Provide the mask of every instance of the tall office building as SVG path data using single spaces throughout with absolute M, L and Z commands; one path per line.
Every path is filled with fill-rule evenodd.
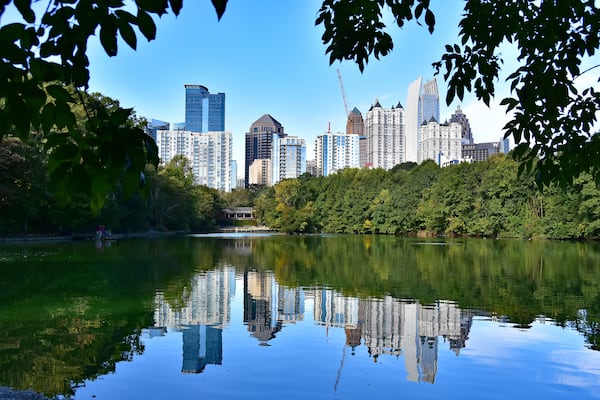
M 271 159 L 255 159 L 252 163 L 249 169 L 249 185 L 257 185 L 272 186 L 272 166 Z
M 405 114 L 405 133 L 406 137 L 405 150 L 405 161 L 418 162 L 418 158 L 419 128 L 422 121 L 419 120 L 419 101 L 422 82 L 422 78 L 419 77 L 409 85 L 407 95 Z
M 186 84 L 185 87 L 186 94 L 185 111 L 185 130 L 192 132 L 225 131 L 225 93 L 211 94 L 206 86 Z
M 406 137 L 405 132 L 404 109 L 400 103 L 390 109 L 384 109 L 377 100 L 367 113 L 365 123 L 365 132 L 367 139 L 367 163 L 374 168 L 382 168 L 387 170 L 392 168 L 396 165 L 406 161 L 405 154 Z
M 436 121 L 440 121 L 439 108 L 439 95 L 436 78 L 435 78 L 423 84 L 421 76 L 409 85 L 406 104 L 406 154 L 405 161 L 422 162 L 419 158 L 420 132 L 420 127 L 424 122 L 427 123 L 433 117 Z
M 328 132 L 318 136 L 315 141 L 315 158 L 317 170 L 317 175 L 322 176 L 327 176 L 332 174 L 339 170 L 346 168 L 356 168 L 360 166 L 359 153 L 360 140 L 361 136 L 354 134 L 334 133 Z
M 494 154 L 507 153 L 509 149 L 508 146 L 508 139 L 503 139 L 503 140 L 496 142 L 477 143 L 463 144 L 462 147 L 462 158 L 468 161 L 482 161 L 486 160 Z
M 348 115 L 346 127 L 346 134 L 354 134 L 360 136 L 364 136 L 364 121 L 362 115 L 358 109 L 355 106 L 352 111 Z
M 439 104 L 439 96 L 436 78 L 435 78 L 424 83 L 421 90 L 419 98 L 419 124 L 430 121 L 432 117 L 437 121 L 440 121 Z
M 423 161 L 429 159 L 433 160 L 441 166 L 451 162 L 458 163 L 461 159 L 461 154 L 462 150 L 461 143 L 461 139 L 462 125 L 457 122 L 452 122 L 448 124 L 441 124 L 432 116 L 427 124 L 424 122 L 420 127 L 419 161 Z
M 306 147 L 305 140 L 294 136 L 280 136 L 273 133 L 272 144 L 271 162 L 272 170 L 272 183 L 273 185 L 284 179 L 289 179 L 296 178 L 306 172 Z
M 162 164 L 166 164 L 176 155 L 183 155 L 190 161 L 194 177 L 194 183 L 207 186 L 215 189 L 227 192 L 231 191 L 232 185 L 233 162 L 232 157 L 232 136 L 230 132 L 213 132 L 199 133 L 182 130 L 157 130 L 155 140 L 158 148 L 159 158 Z
M 456 122 L 461 124 L 462 128 L 461 136 L 462 140 L 462 144 L 473 144 L 474 141 L 469 121 L 466 115 L 462 111 L 461 107 L 457 106 L 455 112 L 451 117 L 449 122 L 451 123 Z
M 272 144 L 274 135 L 277 137 L 285 137 L 284 127 L 269 114 L 264 114 L 250 126 L 250 130 L 246 133 L 245 142 L 245 183 L 247 187 L 250 183 L 249 176 L 250 165 L 257 159 L 271 159 Z
M 364 132 L 364 120 L 362 115 L 358 109 L 355 106 L 348 116 L 347 121 L 346 130 L 346 134 L 353 134 L 359 136 L 359 166 L 364 167 L 367 163 L 367 138 Z

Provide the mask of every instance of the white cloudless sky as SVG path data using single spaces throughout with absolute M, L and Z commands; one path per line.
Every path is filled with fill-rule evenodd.
M 314 139 L 330 127 L 333 132 L 344 131 L 346 118 L 337 69 L 341 72 L 349 110 L 356 106 L 364 116 L 377 98 L 386 109 L 400 102 L 405 104 L 408 85 L 420 76 L 425 80 L 433 78 L 435 72 L 431 64 L 442 56 L 445 44 L 456 43 L 463 1 L 432 0 L 431 4 L 436 16 L 436 30 L 430 35 L 426 27 L 410 22 L 402 29 L 396 27 L 390 15 L 385 18 L 394 41 L 394 51 L 379 60 L 372 58 L 362 74 L 352 61 L 337 62 L 330 66 L 326 48 L 320 39 L 324 28 L 314 24 L 322 0 L 230 0 L 223 18 L 219 22 L 210 0 L 185 0 L 179 17 L 169 14 L 156 19 L 157 39 L 149 42 L 139 33 L 137 51 L 132 50 L 120 39 L 117 57 L 107 57 L 97 37 L 89 39 L 89 53 L 91 74 L 90 89 L 119 100 L 124 107 L 133 107 L 140 116 L 171 122 L 183 122 L 185 109 L 185 84 L 203 84 L 212 93 L 222 92 L 226 94 L 225 128 L 233 134 L 234 149 L 233 158 L 238 161 L 238 176 L 243 174 L 245 134 L 252 123 L 267 112 L 284 125 L 286 133 L 306 139 L 307 159 L 313 159 Z M 507 119 L 501 107 L 488 108 L 467 94 L 462 104 L 457 101 L 447 107 L 445 103 L 446 86 L 442 76 L 437 76 L 442 120 L 447 120 L 459 103 L 470 121 L 476 142 L 498 141 L 502 135 L 502 127 Z M 497 92 L 497 102 L 508 93 Z

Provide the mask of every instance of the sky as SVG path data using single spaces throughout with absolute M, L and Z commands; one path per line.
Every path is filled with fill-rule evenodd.
M 185 84 L 202 84 L 212 93 L 225 92 L 225 129 L 232 133 L 234 146 L 233 157 L 238 163 L 238 176 L 243 174 L 245 134 L 253 122 L 267 112 L 282 124 L 287 134 L 305 139 L 307 144 L 307 159 L 314 159 L 314 142 L 317 136 L 327 131 L 329 126 L 332 132 L 344 132 L 346 119 L 343 99 L 337 69 L 341 75 L 349 109 L 358 108 L 364 116 L 377 98 L 385 109 L 406 101 L 407 87 L 417 78 L 432 79 L 435 71 L 431 65 L 442 56 L 445 44 L 457 43 L 458 24 L 463 1 L 431 0 L 432 8 L 436 15 L 436 30 L 431 36 L 425 27 L 412 22 L 400 30 L 390 17 L 386 17 L 394 43 L 394 51 L 379 60 L 372 58 L 362 74 L 353 61 L 337 62 L 330 66 L 326 48 L 321 39 L 323 28 L 314 24 L 322 0 L 231 0 L 220 22 L 209 0 L 186 0 L 178 18 L 171 14 L 156 18 L 157 38 L 150 43 L 139 33 L 137 51 L 132 50 L 120 39 L 118 56 L 108 58 L 96 37 L 90 40 L 88 53 L 91 74 L 90 89 L 119 100 L 124 107 L 133 107 L 139 116 L 176 123 L 185 121 Z M 500 140 L 507 117 L 501 107 L 488 108 L 468 94 L 462 103 L 456 101 L 449 106 L 445 105 L 446 87 L 442 76 L 438 76 L 441 120 L 448 119 L 459 103 L 470 121 L 476 143 Z

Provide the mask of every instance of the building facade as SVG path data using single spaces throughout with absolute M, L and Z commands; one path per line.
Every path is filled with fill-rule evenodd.
M 367 138 L 365 135 L 364 119 L 360 111 L 356 107 L 355 106 L 348 116 L 347 120 L 346 129 L 346 134 L 351 134 L 359 136 L 359 166 L 364 167 L 367 163 Z
M 422 82 L 422 78 L 419 77 L 409 85 L 407 95 L 405 106 L 405 161 L 418 162 L 419 128 L 422 122 L 419 119 L 419 101 Z
M 461 139 L 462 125 L 456 122 L 445 124 L 441 124 L 431 116 L 429 122 L 421 124 L 420 133 L 419 159 L 421 162 L 429 159 L 433 160 L 439 165 L 453 161 L 459 162 L 461 159 Z
M 418 120 L 419 124 L 430 121 L 433 117 L 436 121 L 440 121 L 439 93 L 438 92 L 437 82 L 435 78 L 424 83 L 420 92 L 418 108 L 419 112 Z
M 219 190 L 227 192 L 231 191 L 232 185 L 233 164 L 232 155 L 232 136 L 230 132 L 213 132 L 199 133 L 182 130 L 157 130 L 155 139 L 158 149 L 159 157 L 161 164 L 167 164 L 175 155 L 184 155 L 190 162 L 194 177 L 194 184 L 203 185 Z
M 356 168 L 360 166 L 359 150 L 360 148 L 360 136 L 356 134 L 333 133 L 329 132 L 316 137 L 315 144 L 316 175 L 321 176 L 327 176 L 332 174 L 339 170 L 346 168 Z
M 462 139 L 462 144 L 473 144 L 474 142 L 473 136 L 469 121 L 466 115 L 462 111 L 461 107 L 457 106 L 456 110 L 452 115 L 449 121 L 451 123 L 460 123 L 462 127 L 461 137 Z
M 250 126 L 249 132 L 246 133 L 245 140 L 245 169 L 244 176 L 246 187 L 250 184 L 249 176 L 250 168 L 255 159 L 271 159 L 273 139 L 275 137 L 281 138 L 286 136 L 283 125 L 268 114 L 264 114 Z
M 185 87 L 186 96 L 185 105 L 185 130 L 193 132 L 225 131 L 225 93 L 211 94 L 206 86 L 186 84 Z
M 399 102 L 397 106 L 390 109 L 384 109 L 377 100 L 367 113 L 365 123 L 365 132 L 367 139 L 367 165 L 374 168 L 382 168 L 388 170 L 398 164 L 406 161 L 406 151 L 405 116 L 404 109 Z
M 462 144 L 462 158 L 468 161 L 482 161 L 486 160 L 491 156 L 495 154 L 504 153 L 508 153 L 509 149 L 508 142 L 508 138 L 497 142 Z
M 419 162 L 423 161 L 419 157 L 420 152 L 419 147 L 421 142 L 420 133 L 420 128 L 424 121 L 426 123 L 433 117 L 436 121 L 440 121 L 439 93 L 436 79 L 429 80 L 423 84 L 421 76 L 409 85 L 406 103 L 406 142 L 405 161 Z
M 249 185 L 259 185 L 272 186 L 272 166 L 271 159 L 255 159 L 249 169 Z
M 290 179 L 298 177 L 306 172 L 306 147 L 305 140 L 294 136 L 280 136 L 274 133 L 272 144 L 272 152 L 271 157 L 273 185 L 284 179 Z

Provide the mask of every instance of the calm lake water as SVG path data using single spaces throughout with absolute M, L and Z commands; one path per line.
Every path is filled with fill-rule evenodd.
M 476 240 L 425 240 L 372 236 L 295 236 L 187 236 L 167 239 L 0 246 L 0 386 L 34 390 L 52 397 L 82 399 L 363 399 L 368 398 L 455 399 L 600 399 L 600 244 L 594 243 Z

